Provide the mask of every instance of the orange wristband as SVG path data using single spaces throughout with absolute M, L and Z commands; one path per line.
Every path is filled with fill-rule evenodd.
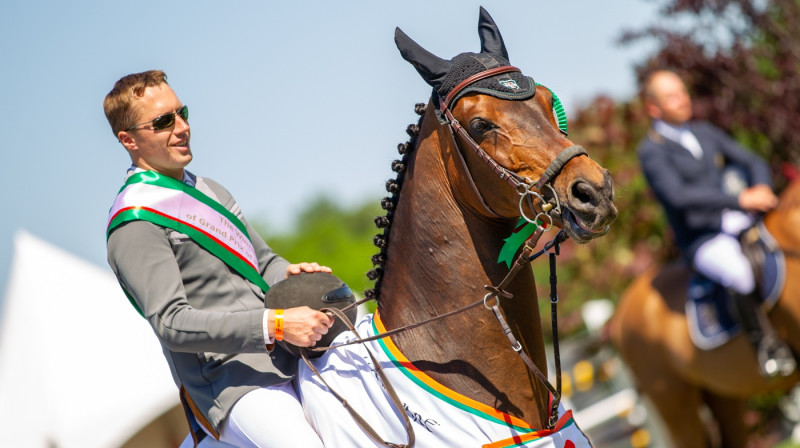
M 284 330 L 283 309 L 274 309 L 274 336 L 275 340 L 280 341 L 284 340 Z

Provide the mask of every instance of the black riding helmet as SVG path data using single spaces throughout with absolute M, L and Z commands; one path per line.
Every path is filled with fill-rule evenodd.
M 270 287 L 265 297 L 265 306 L 274 309 L 285 309 L 306 306 L 316 310 L 324 308 L 336 308 L 341 309 L 355 302 L 355 296 L 349 287 L 340 279 L 330 273 L 317 272 L 292 275 Z M 328 347 L 337 335 L 348 329 L 346 324 L 339 319 L 335 317 L 334 323 L 320 341 L 316 342 L 315 347 Z M 298 358 L 303 350 L 308 357 L 320 357 L 323 352 L 312 351 L 296 346 L 285 341 L 278 341 L 279 346 Z M 353 323 L 357 317 L 357 310 L 353 307 L 344 312 Z

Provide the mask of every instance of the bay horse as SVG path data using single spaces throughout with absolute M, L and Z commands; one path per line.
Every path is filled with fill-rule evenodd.
M 647 396 L 658 411 L 675 445 L 688 448 L 710 446 L 710 435 L 698 411 L 702 405 L 706 405 L 718 424 L 721 447 L 745 447 L 748 436 L 744 419 L 747 399 L 760 394 L 787 390 L 796 384 L 800 378 L 797 373 L 787 377 L 768 379 L 759 374 L 754 351 L 743 334 L 712 350 L 699 350 L 690 338 L 684 307 L 690 274 L 686 265 L 672 264 L 661 268 L 653 267 L 637 278 L 623 294 L 609 328 L 612 340 L 632 372 L 640 392 Z M 800 353 L 800 182 L 794 181 L 780 196 L 780 205 L 764 217 L 766 228 L 775 237 L 786 256 L 786 278 L 784 287 L 776 304 L 769 313 L 769 318 L 779 336 L 784 339 L 795 353 Z
M 532 430 L 548 428 L 550 393 L 512 348 L 492 312 L 472 304 L 486 295 L 485 285 L 498 285 L 510 271 L 508 266 L 498 263 L 498 253 L 524 213 L 531 221 L 534 216 L 565 231 L 572 240 L 582 244 L 605 234 L 617 215 L 610 174 L 567 137 L 554 111 L 556 95 L 509 65 L 505 44 L 491 16 L 481 7 L 479 21 L 481 53 L 463 53 L 448 61 L 426 51 L 397 28 L 394 39 L 404 59 L 410 62 L 435 92 L 427 106 L 418 103 L 419 123 L 408 127 L 413 139 L 398 147 L 403 157 L 392 164 L 398 176 L 386 183 L 392 195 L 381 202 L 388 215 L 376 218 L 376 224 L 384 231 L 374 239 L 381 252 L 372 259 L 378 267 L 369 274 L 376 286 L 365 294 L 378 300 L 375 317 L 388 332 L 460 309 L 468 310 L 392 336 L 388 343 L 406 358 L 399 364 L 437 385 L 484 407 L 494 409 L 504 418 L 527 423 Z M 528 266 L 517 274 L 498 303 L 521 349 L 546 376 L 547 368 L 535 281 Z M 309 392 L 314 379 L 303 375 L 301 362 L 300 390 L 307 416 L 330 446 L 374 446 L 369 442 L 326 438 L 323 419 L 333 420 L 330 427 L 339 428 L 351 419 L 345 414 L 333 412 Z M 430 431 L 430 419 L 405 407 L 420 432 Z M 341 350 L 330 350 L 316 362 L 325 377 L 331 357 L 344 357 Z M 334 390 L 353 373 L 345 369 L 326 377 Z M 340 437 L 351 437 L 352 429 L 342 430 Z M 427 446 L 454 446 L 441 441 Z

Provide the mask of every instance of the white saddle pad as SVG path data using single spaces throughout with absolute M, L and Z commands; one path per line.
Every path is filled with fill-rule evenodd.
M 554 430 L 536 430 L 523 421 L 459 394 L 443 386 L 413 366 L 394 345 L 389 337 L 364 344 L 357 344 L 326 352 L 323 356 L 312 361 L 333 390 L 340 394 L 375 430 L 384 441 L 403 445 L 409 441 L 402 418 L 393 407 L 377 375 L 367 352 L 367 348 L 374 354 L 404 405 L 404 410 L 411 418 L 418 448 L 440 448 L 446 446 L 496 448 L 515 447 L 539 447 L 566 448 L 591 447 L 589 440 L 576 425 L 571 411 L 559 410 L 559 421 Z M 308 419 L 320 435 L 325 445 L 335 447 L 380 447 L 358 425 L 338 400 L 301 360 L 296 384 Z M 358 322 L 357 329 L 362 338 L 385 331 L 378 316 L 367 315 Z M 334 345 L 356 339 L 352 332 L 344 332 L 335 339 Z

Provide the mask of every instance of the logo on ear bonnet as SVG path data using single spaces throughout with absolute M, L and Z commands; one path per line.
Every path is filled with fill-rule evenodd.
M 516 91 L 521 89 L 515 80 L 514 80 L 510 78 L 505 78 L 507 79 L 502 79 L 498 80 L 499 84 L 509 89 Z

